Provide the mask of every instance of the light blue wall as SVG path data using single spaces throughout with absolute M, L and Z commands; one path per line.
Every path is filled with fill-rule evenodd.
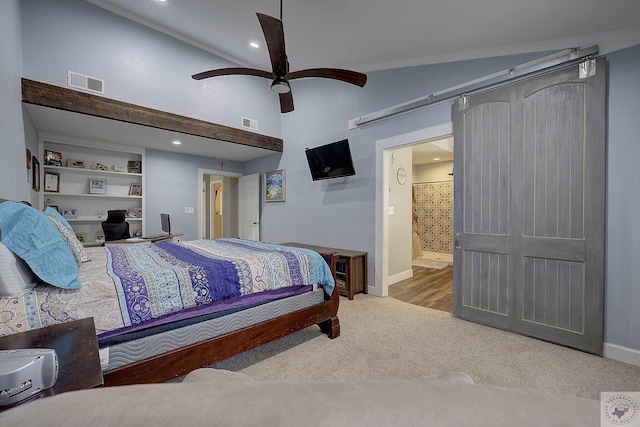
M 350 131 L 346 128 L 348 120 L 492 73 L 543 55 L 536 54 L 417 67 L 368 73 L 368 82 L 363 89 L 343 83 L 321 79 L 309 79 L 291 82 L 296 111 L 282 116 L 282 132 L 285 148 L 282 156 L 272 156 L 266 161 L 262 159 L 245 163 L 245 173 L 259 172 L 282 168 L 286 170 L 286 200 L 285 204 L 263 203 L 261 219 L 261 239 L 274 242 L 296 241 L 325 246 L 369 252 L 369 280 L 373 284 L 375 252 L 375 214 L 374 205 L 376 193 L 375 166 L 375 148 L 377 140 L 430 127 L 451 121 L 450 105 L 442 104 Z M 303 150 L 345 138 L 349 139 L 357 176 L 351 178 L 312 182 Z
M 29 201 L 31 197 L 30 184 L 30 171 L 26 169 L 25 143 L 22 119 L 20 76 L 22 72 L 21 62 L 20 9 L 18 0 L 2 0 L 0 4 L 0 149 L 2 153 L 0 157 L 0 198 Z
M 38 154 L 39 140 L 39 134 L 31 118 L 26 110 L 22 107 L 22 114 L 24 125 L 24 139 L 26 148 L 29 149 L 32 154 L 37 156 L 40 161 L 42 161 L 42 157 Z M 34 206 L 38 206 L 38 197 L 39 193 L 33 190 L 32 182 L 33 178 L 32 172 L 28 170 L 29 180 L 30 203 Z
M 151 29 L 135 23 L 82 0 L 21 0 L 22 20 L 23 77 L 67 88 L 67 70 L 105 80 L 105 97 L 239 128 L 242 116 L 259 120 L 261 134 L 280 137 L 280 117 L 278 99 L 269 89 L 269 80 L 255 77 L 233 76 L 197 81 L 190 78 L 193 73 L 236 65 Z
M 224 79 L 212 79 L 209 86 L 199 86 L 188 78 L 193 72 L 226 65 L 225 61 L 120 18 L 82 1 L 74 0 L 2 0 L 0 4 L 0 92 L 0 109 L 0 134 L 3 150 L 0 186 L 3 195 L 14 187 L 6 184 L 25 171 L 12 164 L 24 159 L 24 135 L 11 124 L 21 120 L 19 97 L 19 64 L 20 38 L 16 33 L 17 5 L 22 5 L 23 73 L 28 78 L 65 86 L 67 69 L 106 79 L 107 96 L 125 101 L 238 127 L 237 117 L 243 115 L 260 120 L 262 133 L 284 138 L 284 152 L 243 164 L 245 174 L 285 168 L 287 180 L 286 202 L 263 204 L 261 219 L 263 241 L 297 240 L 323 245 L 369 251 L 371 279 L 375 254 L 375 144 L 377 140 L 449 122 L 451 118 L 449 104 L 438 105 L 352 131 L 347 131 L 347 120 L 497 71 L 542 55 L 527 55 L 408 68 L 370 73 L 368 85 L 362 89 L 339 82 L 309 79 L 292 82 L 296 111 L 279 117 L 277 101 L 260 80 L 244 79 L 239 83 Z M 640 46 L 608 55 L 609 67 L 607 187 L 606 324 L 605 338 L 608 343 L 640 351 L 640 316 L 636 307 L 640 292 L 640 223 L 637 219 L 640 202 L 637 194 L 640 123 L 638 119 L 640 91 L 637 75 L 640 68 Z M 182 211 L 172 215 L 175 229 L 194 237 L 198 225 L 184 214 L 184 206 L 197 206 L 197 194 L 189 192 L 197 186 L 197 167 L 210 168 L 214 160 L 149 151 L 147 155 L 147 184 L 145 188 L 149 218 L 159 215 L 168 199 Z M 343 180 L 311 182 L 303 149 L 345 138 L 350 138 L 357 176 Z M 29 196 L 23 182 L 16 180 L 18 197 Z M 9 165 L 4 154 L 5 146 L 15 158 Z M 148 233 L 155 232 L 150 219 Z
M 640 142 L 640 45 L 608 55 L 609 72 L 608 93 L 608 141 L 607 164 L 606 279 L 605 341 L 620 346 L 640 350 L 640 311 L 637 306 L 640 301 L 640 195 L 639 185 Z
M 170 213 L 172 232 L 183 233 L 186 240 L 192 240 L 197 238 L 198 226 L 197 217 L 198 197 L 198 169 L 219 170 L 218 159 L 154 150 L 147 150 L 145 156 L 145 209 L 145 235 L 161 234 L 160 213 Z M 224 171 L 243 173 L 242 163 L 225 160 Z M 185 207 L 194 207 L 194 214 L 187 214 L 183 211 Z

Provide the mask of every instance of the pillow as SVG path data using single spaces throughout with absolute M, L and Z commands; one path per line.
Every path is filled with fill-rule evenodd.
M 72 254 L 58 230 L 44 214 L 36 209 L 27 205 L 11 201 L 7 201 L 0 204 L 0 226 L 2 243 L 15 254 L 26 262 L 34 273 L 45 282 L 64 289 L 75 289 L 81 286 L 78 280 L 78 266 Z
M 81 267 L 82 263 L 90 261 L 90 260 L 83 245 L 76 236 L 74 231 L 67 221 L 58 212 L 58 211 L 48 206 L 43 212 L 54 225 L 61 235 L 72 254 L 78 265 Z
M 24 292 L 33 288 L 36 284 L 36 277 L 26 263 L 12 252 L 4 245 L 0 242 L 0 297 L 15 297 L 20 295 Z

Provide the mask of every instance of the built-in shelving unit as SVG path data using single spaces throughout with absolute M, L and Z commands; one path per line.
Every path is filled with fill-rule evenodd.
M 101 223 L 106 219 L 108 210 L 122 210 L 126 212 L 131 234 L 144 232 L 144 149 L 140 148 L 78 140 L 72 137 L 63 137 L 51 135 L 40 135 L 41 189 L 40 205 L 42 209 L 52 206 L 58 209 L 86 244 L 93 244 L 98 236 L 103 235 Z M 47 164 L 47 151 L 59 153 L 60 164 Z M 129 171 L 129 161 L 140 167 L 139 171 Z

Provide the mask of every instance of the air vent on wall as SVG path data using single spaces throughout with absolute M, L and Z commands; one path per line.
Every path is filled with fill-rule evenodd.
M 242 117 L 242 127 L 256 131 L 258 130 L 258 121 L 253 119 Z
M 97 93 L 104 94 L 104 80 L 98 79 L 84 75 L 70 71 L 68 71 L 68 84 L 69 86 L 93 92 Z

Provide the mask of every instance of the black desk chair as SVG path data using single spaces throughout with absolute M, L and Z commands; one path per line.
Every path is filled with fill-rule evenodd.
M 107 212 L 108 216 L 106 220 L 102 222 L 102 227 L 105 237 L 105 241 L 112 241 L 130 238 L 129 227 L 129 223 L 125 221 L 125 216 L 123 212 L 111 210 Z

